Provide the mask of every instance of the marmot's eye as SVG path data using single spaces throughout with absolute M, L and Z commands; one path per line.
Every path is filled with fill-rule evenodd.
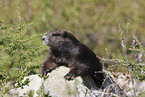
M 56 33 L 57 34 L 52 34 L 52 36 L 60 36 L 60 34 Z

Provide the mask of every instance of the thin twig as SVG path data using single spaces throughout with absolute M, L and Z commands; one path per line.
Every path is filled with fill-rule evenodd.
M 133 32 L 133 41 L 132 46 L 133 44 L 133 49 L 136 49 L 137 44 L 135 38 L 135 32 Z M 138 64 L 137 52 L 138 51 L 134 51 L 135 53 L 135 59 Z
M 107 48 L 105 48 L 105 49 L 107 53 L 107 54 L 109 60 L 109 54 Z
M 130 63 L 128 61 L 127 53 L 125 47 L 124 39 L 123 34 L 123 30 L 122 32 L 121 26 L 119 22 L 119 20 L 117 20 L 119 28 L 119 32 L 121 33 L 121 44 L 124 50 L 126 60 L 128 65 L 127 66 L 129 70 L 129 74 L 131 74 L 131 78 L 132 86 L 134 97 L 136 97 L 134 85 L 133 77 L 132 76 L 132 72 L 130 66 L 129 67 Z
M 90 91 L 100 93 L 110 95 L 117 97 L 120 97 L 116 94 L 106 92 L 96 91 L 97 90 L 92 90 Z
M 129 27 L 129 23 L 127 23 L 127 28 L 126 35 L 128 33 Z
M 107 36 L 105 36 L 106 38 L 111 39 L 122 40 L 119 38 L 111 37 Z

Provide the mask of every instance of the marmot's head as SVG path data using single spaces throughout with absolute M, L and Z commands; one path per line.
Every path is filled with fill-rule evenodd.
M 56 31 L 50 32 L 43 36 L 42 39 L 44 44 L 51 47 L 52 48 L 56 48 L 68 46 L 73 44 L 74 45 L 78 43 L 78 41 L 69 31 L 63 30 L 58 30 Z

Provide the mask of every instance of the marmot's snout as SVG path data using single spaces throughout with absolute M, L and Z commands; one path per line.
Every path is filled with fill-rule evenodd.
M 43 36 L 42 38 L 43 42 L 45 40 L 45 36 Z
M 43 42 L 47 47 L 49 43 L 49 38 L 45 35 L 42 37 Z

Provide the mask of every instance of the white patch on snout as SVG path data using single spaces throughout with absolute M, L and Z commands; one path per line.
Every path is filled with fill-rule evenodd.
M 48 37 L 44 35 L 42 38 L 43 40 L 43 45 L 44 43 L 47 47 L 49 43 L 49 37 Z
M 43 44 L 45 44 L 46 45 L 44 41 L 43 40 Z

